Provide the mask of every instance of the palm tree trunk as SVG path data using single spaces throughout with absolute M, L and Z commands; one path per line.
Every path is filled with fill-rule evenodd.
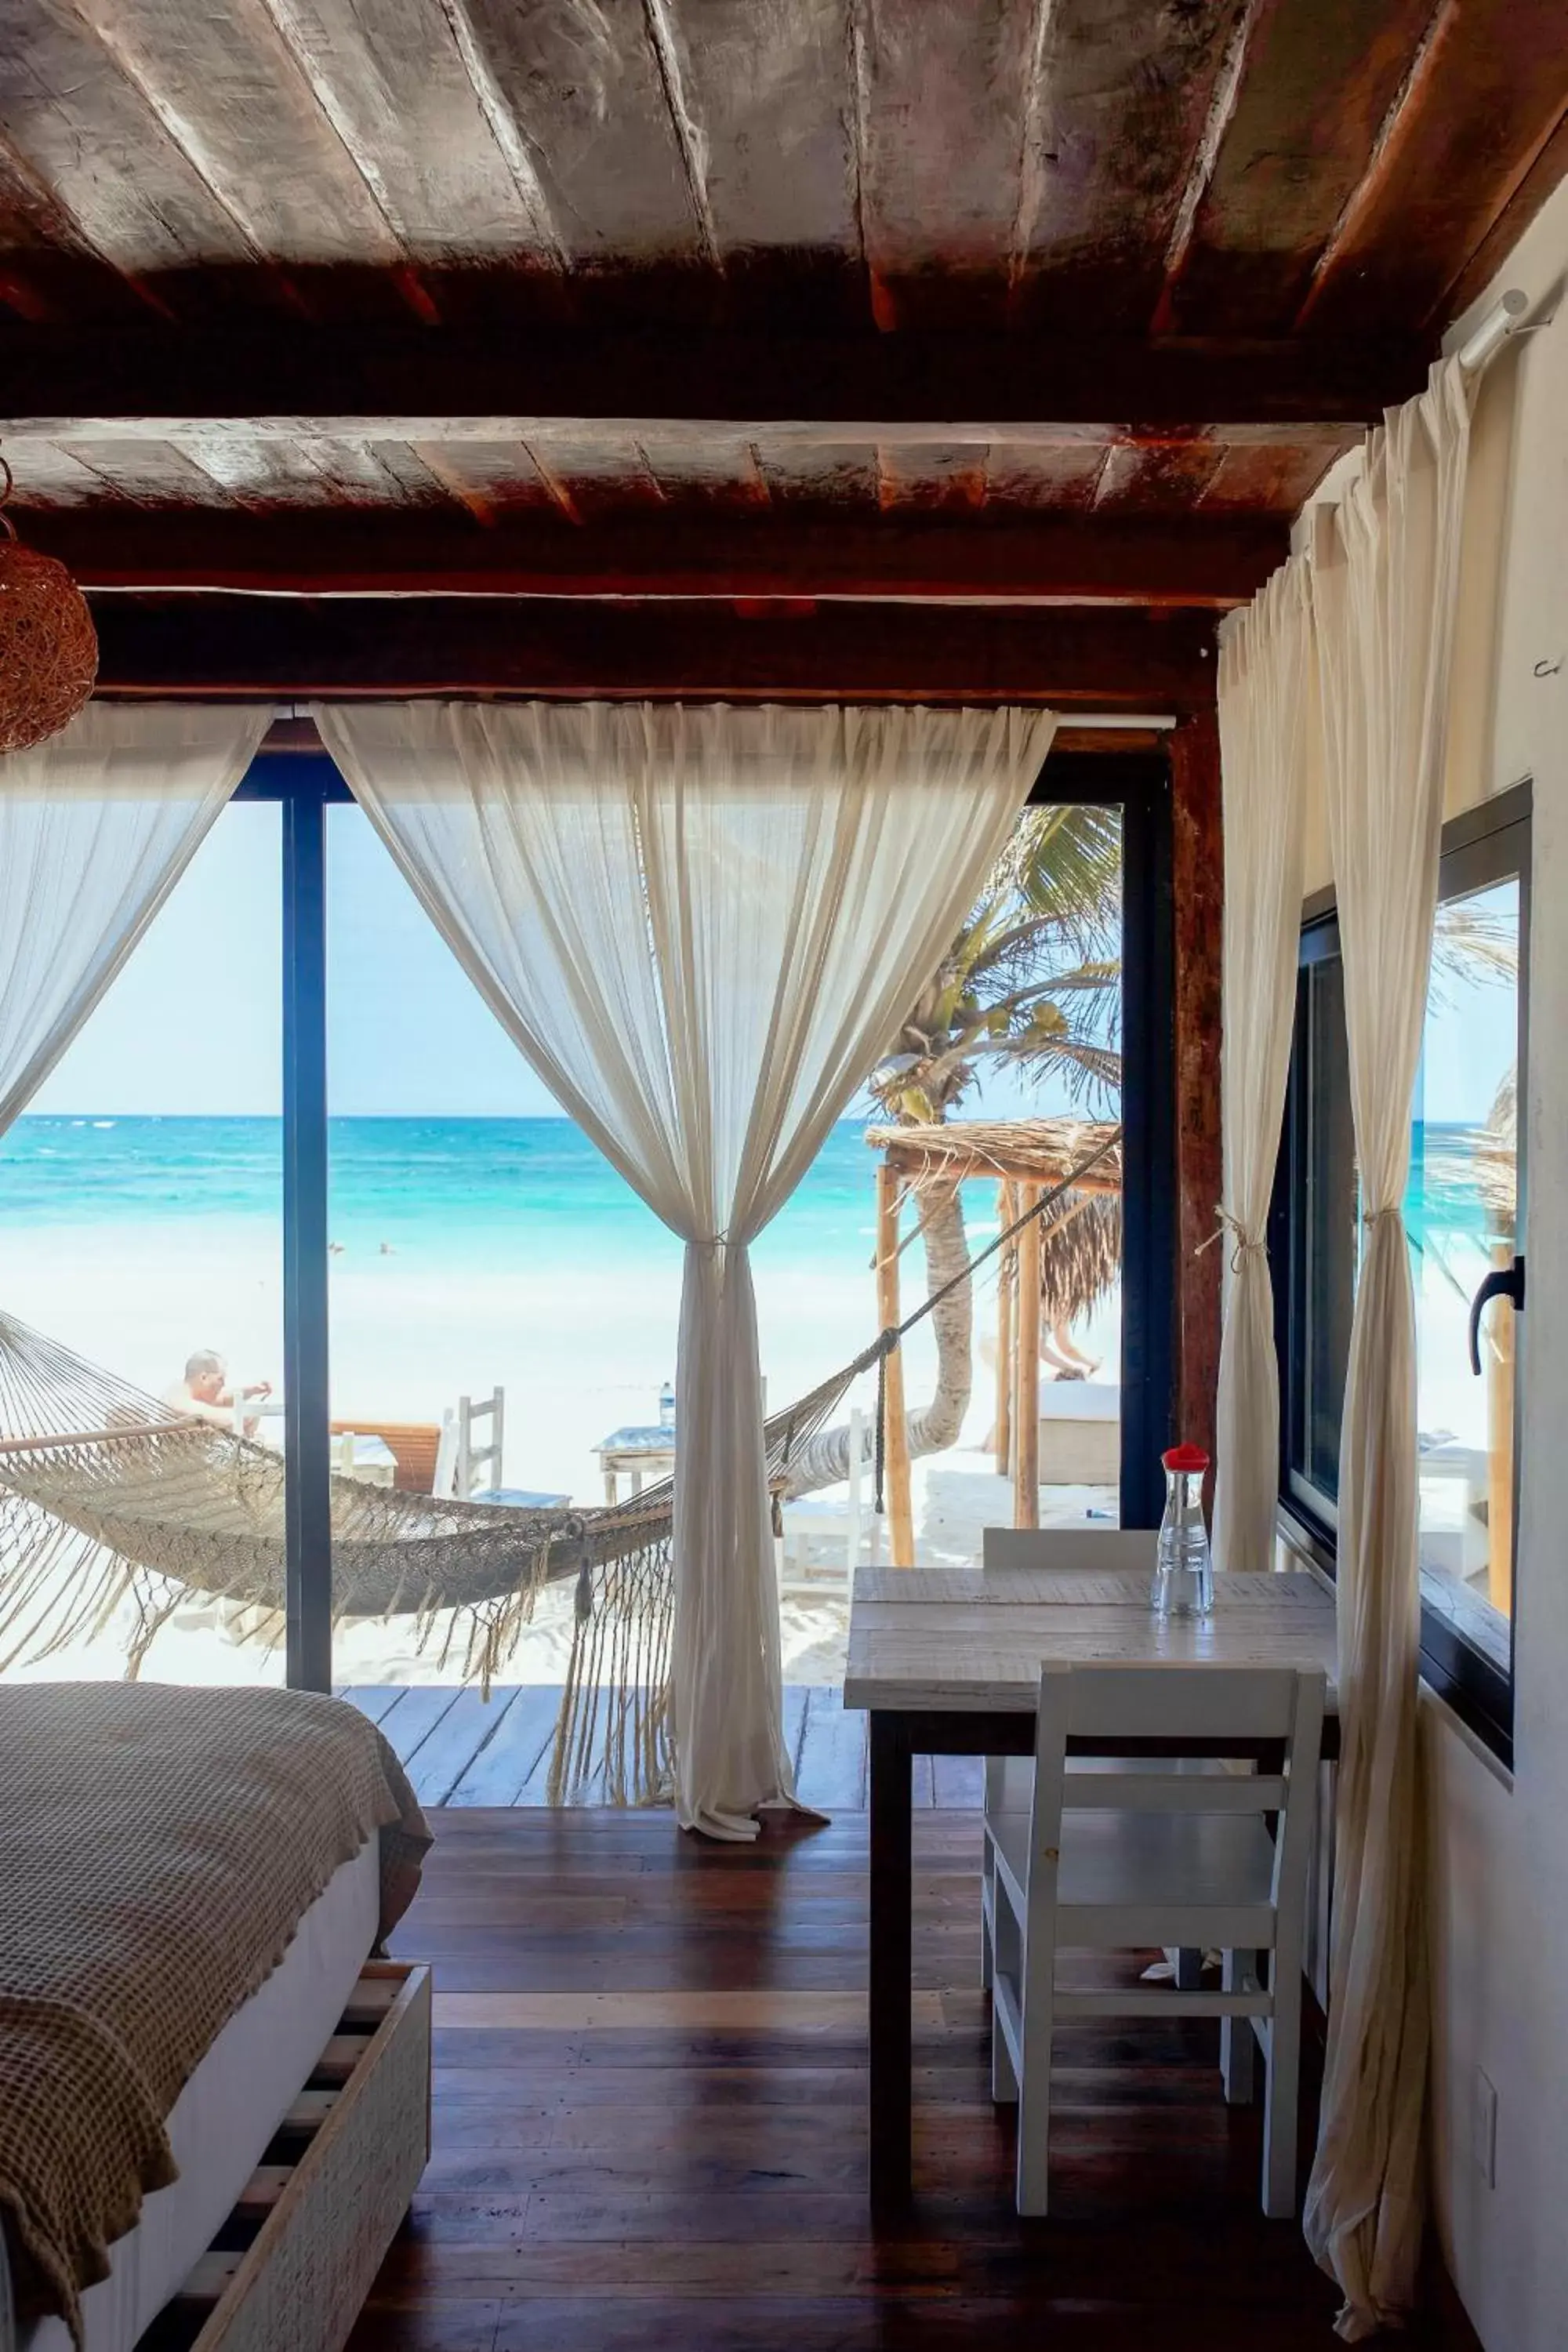
M 972 1391 L 973 1294 L 966 1276 L 931 1312 L 938 1358 L 935 1391 L 930 1405 L 905 1416 L 911 1460 L 944 1450 L 957 1442 Z M 960 1188 L 956 1181 L 923 1185 L 919 1195 L 929 1298 L 966 1269 L 969 1256 Z M 787 1500 L 846 1480 L 849 1473 L 849 1431 L 847 1425 L 821 1433 L 806 1444 L 792 1465 L 784 1493 Z

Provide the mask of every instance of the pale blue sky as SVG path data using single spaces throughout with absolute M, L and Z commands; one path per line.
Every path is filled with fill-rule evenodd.
M 280 1108 L 280 811 L 273 804 L 240 803 L 225 812 L 114 987 L 33 1104 L 33 1110 L 82 1114 L 276 1115 Z M 330 1082 L 333 1112 L 345 1116 L 416 1110 L 437 1115 L 546 1116 L 556 1108 L 467 981 L 357 808 L 328 810 Z
M 225 813 L 110 993 L 30 1108 L 37 1113 L 276 1115 L 280 1104 L 279 810 L 272 804 L 237 803 Z M 357 808 L 328 810 L 330 1086 L 335 1115 L 546 1116 L 556 1107 L 468 982 Z M 1448 983 L 1446 1006 L 1427 1021 L 1422 1106 L 1427 1119 L 1484 1122 L 1500 1076 L 1511 1058 L 1516 1009 L 1511 989 Z M 1060 1102 L 1026 1102 L 1026 1088 L 994 1080 L 966 1112 L 1063 1108 Z M 1501 912 L 1508 885 L 1481 902 Z
M 241 802 L 226 810 L 113 988 L 32 1105 L 35 1114 L 276 1116 L 280 1108 L 280 814 L 276 805 Z M 358 808 L 328 809 L 329 1079 L 333 1115 L 550 1116 L 557 1108 L 462 973 Z M 1023 1106 L 1022 1090 L 1004 1081 L 965 1108 L 1004 1116 Z
M 1517 1059 L 1518 997 L 1516 983 L 1499 975 L 1470 980 L 1445 968 L 1432 992 L 1424 1033 L 1418 1102 L 1419 1114 L 1431 1122 L 1486 1125 L 1500 1083 Z M 1519 884 L 1511 878 L 1473 894 L 1467 903 L 1477 912 L 1518 935 Z

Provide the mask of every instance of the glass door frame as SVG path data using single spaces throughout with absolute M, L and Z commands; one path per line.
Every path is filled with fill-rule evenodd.
M 353 799 L 346 784 L 327 753 L 263 751 L 256 756 L 233 797 L 281 803 L 282 925 L 283 1350 L 285 1488 L 285 1658 L 288 1686 L 331 1693 L 332 1687 L 328 1202 L 329 1182 L 327 1054 L 325 808 Z
M 286 1494 L 286 1672 L 289 1686 L 330 1692 L 332 1686 L 329 1283 L 325 809 L 353 800 L 339 771 L 325 751 L 260 751 L 233 797 L 282 804 L 283 1347 Z M 1173 1429 L 1176 1213 L 1170 768 L 1164 753 L 1058 753 L 1048 756 L 1030 802 L 1120 807 L 1124 811 L 1122 982 L 1123 1256 L 1121 1323 L 1121 1516 L 1123 1527 L 1157 1527 L 1164 1496 L 1160 1459 Z
M 1124 1528 L 1157 1528 L 1163 1511 L 1165 1482 L 1160 1456 L 1173 1442 L 1175 1423 L 1175 1276 L 1178 1240 L 1174 1054 L 1174 982 L 1171 770 L 1165 752 L 1058 751 L 1049 754 L 1030 797 L 1030 804 L 1120 806 L 1123 813 L 1122 1003 L 1122 1227 L 1120 1461 L 1120 1522 Z

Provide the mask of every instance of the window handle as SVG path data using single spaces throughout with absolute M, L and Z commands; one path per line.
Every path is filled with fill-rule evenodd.
M 1525 1301 L 1525 1259 L 1516 1255 L 1510 1267 L 1496 1269 L 1488 1274 L 1474 1295 L 1470 1305 L 1468 1325 L 1468 1353 L 1473 1374 L 1479 1376 L 1481 1370 L 1479 1345 L 1480 1318 L 1488 1304 L 1494 1298 L 1507 1297 L 1517 1312 L 1522 1311 Z

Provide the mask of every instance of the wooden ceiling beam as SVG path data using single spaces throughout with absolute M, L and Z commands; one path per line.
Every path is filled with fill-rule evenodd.
M 1426 347 L 1356 339 L 1309 347 L 1285 342 L 1247 346 L 980 334 L 822 338 L 695 331 L 680 337 L 584 331 L 516 338 L 443 329 L 384 336 L 297 323 L 287 331 L 116 334 L 109 366 L 102 340 L 34 328 L 0 337 L 7 415 L 0 422 L 5 442 L 171 438 L 225 428 L 288 440 L 319 436 L 424 441 L 583 438 L 587 426 L 622 436 L 781 437 L 820 443 L 902 441 L 994 444 L 1077 433 L 1100 437 L 1205 432 L 1231 440 L 1259 430 L 1314 431 L 1369 424 L 1424 383 Z
M 499 520 L 487 529 L 455 509 L 304 509 L 259 515 L 222 509 L 136 509 L 121 502 L 28 513 L 27 540 L 67 563 L 85 588 L 102 590 L 218 590 L 277 593 L 576 598 L 823 599 L 930 604 L 1179 605 L 1223 610 L 1247 600 L 1288 552 L 1287 518 L 1050 514 L 995 520 L 893 515 L 858 519 L 759 511 L 751 521 L 702 513 L 602 520 L 580 529 L 552 513 Z
M 1213 624 L 1203 614 L 1073 609 L 1050 612 L 844 606 L 816 612 L 748 614 L 714 604 L 695 619 L 689 606 L 663 604 L 594 605 L 558 602 L 321 599 L 216 595 L 178 597 L 102 596 L 92 600 L 100 639 L 100 692 L 218 698 L 449 695 L 628 698 L 1021 703 L 1131 714 L 1208 709 L 1214 697 Z

